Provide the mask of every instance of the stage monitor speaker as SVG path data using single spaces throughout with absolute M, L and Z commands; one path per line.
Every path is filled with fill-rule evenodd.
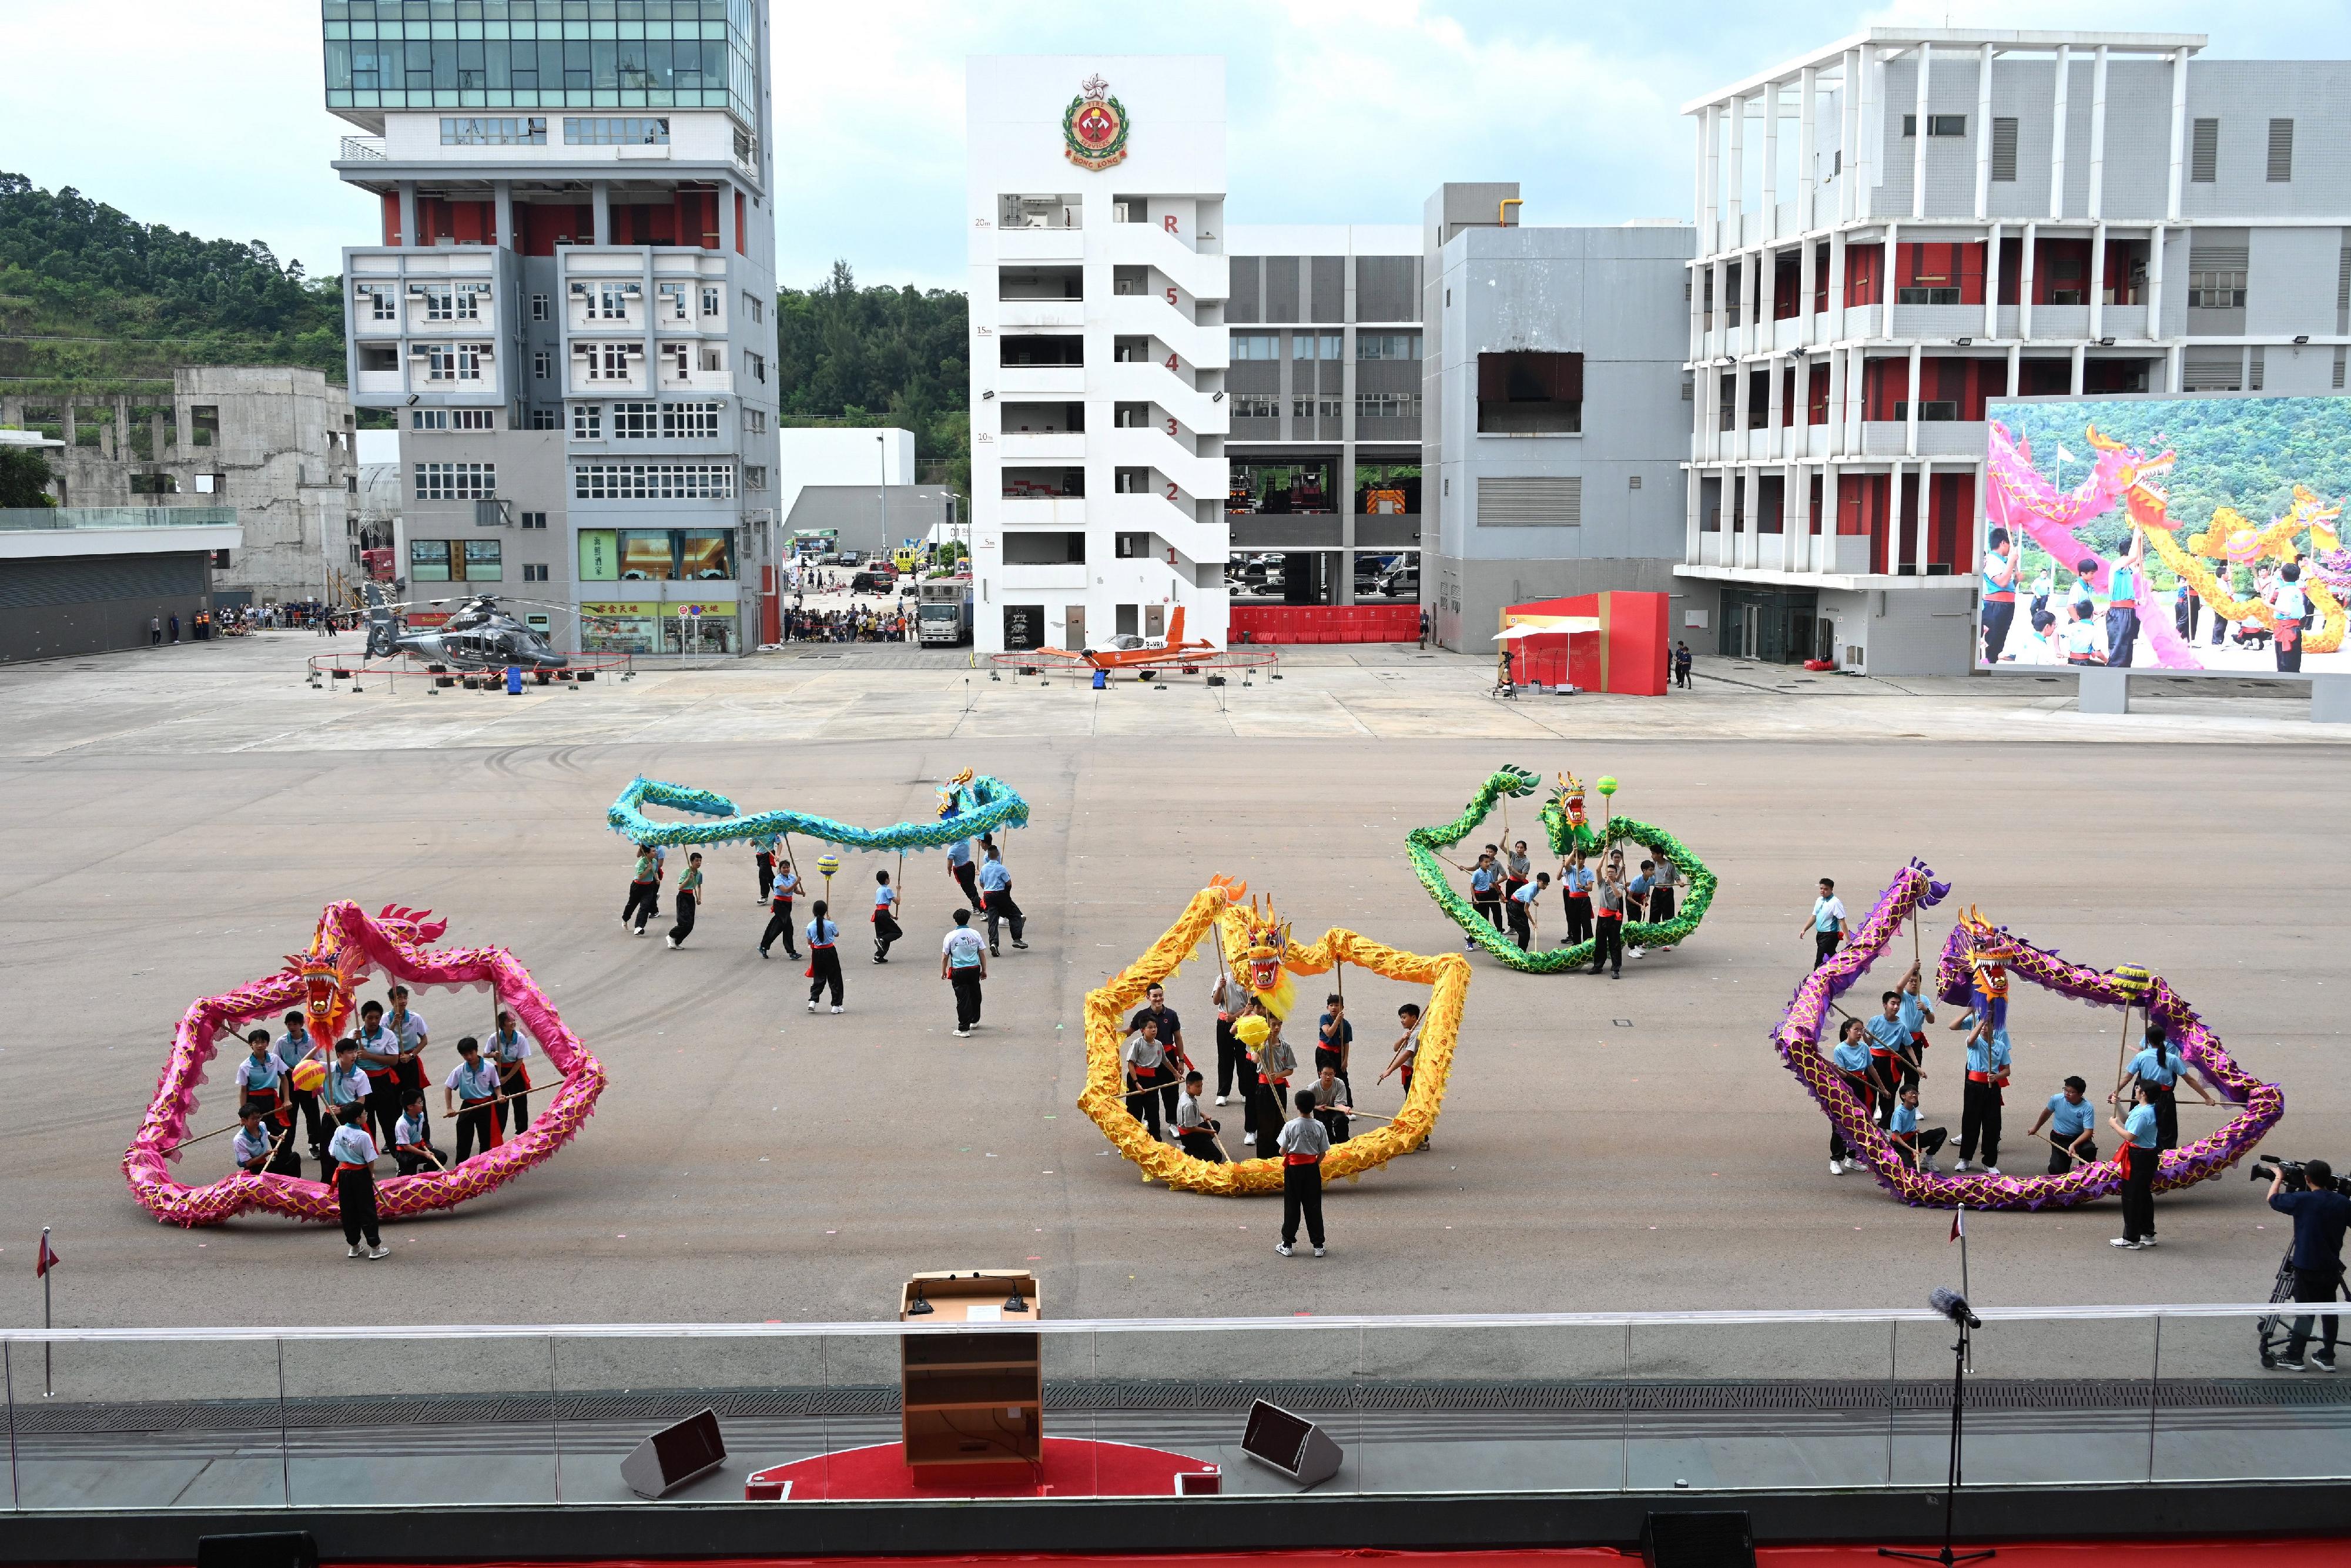
M 1748 1513 L 1741 1511 L 1710 1511 L 1707 1512 L 1650 1513 L 1645 1518 L 1641 1537 L 1642 1559 L 1647 1568 L 1755 1568 L 1756 1562 Z
M 1339 1446 L 1312 1422 L 1259 1399 L 1253 1404 L 1241 1442 L 1245 1455 L 1310 1488 L 1332 1478 L 1341 1467 L 1343 1453 Z
M 196 1568 L 319 1568 L 319 1556 L 314 1538 L 306 1531 L 204 1535 L 197 1540 Z
M 635 1494 L 647 1499 L 659 1499 L 722 1468 L 726 1456 L 715 1411 L 706 1409 L 690 1418 L 655 1433 L 639 1444 L 621 1463 L 622 1479 Z

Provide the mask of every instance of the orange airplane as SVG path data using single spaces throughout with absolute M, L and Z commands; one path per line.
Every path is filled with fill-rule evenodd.
M 1172 611 L 1165 638 L 1149 638 L 1129 634 L 1113 636 L 1106 643 L 1091 645 L 1081 653 L 1048 649 L 1031 650 L 1004 658 L 1032 665 L 1047 663 L 1079 664 L 1104 671 L 1133 670 L 1146 674 L 1153 670 L 1176 667 L 1187 672 L 1223 657 L 1223 651 L 1209 640 L 1185 641 L 1186 609 L 1179 604 Z

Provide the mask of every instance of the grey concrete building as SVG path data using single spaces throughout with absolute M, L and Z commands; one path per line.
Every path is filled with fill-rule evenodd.
M 957 522 L 955 491 L 935 485 L 874 485 L 807 484 L 799 486 L 781 527 L 787 539 L 803 532 L 834 531 L 837 549 L 854 549 L 865 556 L 886 555 L 909 538 L 927 544 L 943 526 Z
M 1410 225 L 1236 225 L 1228 231 L 1231 424 L 1226 446 L 1231 475 L 1227 507 L 1233 555 L 1228 579 L 1234 601 L 1340 604 L 1418 599 L 1421 544 L 1422 399 L 1421 257 L 1418 232 Z
M 1696 237 L 1687 224 L 1654 223 L 1597 228 L 1520 226 L 1516 183 L 1448 183 L 1428 198 L 1423 220 L 1424 494 L 1431 568 L 1424 591 L 1439 643 L 1458 650 L 1490 653 L 1503 607 L 1517 602 L 1609 590 L 1664 591 L 1711 602 L 1711 590 L 1677 581 L 1684 524 L 1679 472 L 1688 450 L 1691 414 L 1685 379 L 1681 292 Z
M 337 593 L 359 574 L 354 416 L 347 392 L 317 371 L 287 367 L 187 367 L 175 371 L 170 401 L 14 395 L 0 399 L 0 423 L 54 431 L 64 445 L 47 452 L 60 504 L 80 507 L 174 507 L 235 510 L 243 540 L 210 575 L 214 607 L 310 601 Z M 93 424 L 97 440 L 83 442 Z
M 1697 382 L 1681 574 L 1721 591 L 1720 651 L 1773 661 L 1824 657 L 1870 674 L 1955 673 L 1970 668 L 1988 397 L 2254 390 L 2323 393 L 2344 389 L 2351 303 L 2351 61 L 2204 61 L 2202 35 L 1877 27 L 1770 68 L 1685 106 L 1697 126 L 1696 251 L 1685 351 Z

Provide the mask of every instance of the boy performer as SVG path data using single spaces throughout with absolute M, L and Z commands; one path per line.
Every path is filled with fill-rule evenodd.
M 2040 1134 L 2044 1124 L 2049 1126 L 2051 1145 L 2047 1173 L 2053 1176 L 2068 1174 L 2078 1164 L 2091 1164 L 2098 1159 L 2095 1139 L 2095 1108 L 2086 1098 L 2086 1082 L 2076 1075 L 2064 1079 L 2063 1092 L 2049 1098 L 2041 1114 L 2028 1130 L 2028 1136 Z
M 347 1258 L 380 1260 L 389 1256 L 389 1249 L 381 1240 L 372 1167 L 378 1150 L 361 1124 L 362 1108 L 355 1103 L 343 1105 L 339 1114 L 341 1124 L 329 1142 L 329 1157 L 335 1162 L 334 1179 L 342 1229 L 348 1244 Z M 363 1236 L 368 1249 L 363 1254 L 360 1244 Z
M 893 911 L 898 894 L 891 884 L 890 872 L 883 870 L 876 872 L 877 884 L 871 918 L 874 938 L 873 963 L 885 964 L 889 948 L 903 934 L 903 929 L 894 917 Z
M 461 1061 L 444 1082 L 444 1113 L 457 1118 L 456 1145 L 458 1161 L 468 1158 L 476 1142 L 484 1154 L 499 1145 L 493 1104 L 498 1094 L 498 1075 L 494 1065 L 482 1060 L 479 1042 L 469 1035 L 458 1041 Z M 419 1095 L 418 1111 L 422 1110 L 422 1099 Z
M 404 1113 L 395 1124 L 393 1155 L 400 1174 L 404 1176 L 444 1168 L 436 1150 L 431 1147 L 424 1121 L 424 1096 L 418 1091 L 407 1091 L 404 1095 Z
M 508 1111 L 512 1111 L 512 1126 L 517 1134 L 528 1128 L 528 1092 L 531 1086 L 525 1060 L 531 1051 L 531 1041 L 516 1028 L 514 1014 L 510 1010 L 499 1009 L 488 1052 L 498 1071 L 500 1103 L 493 1108 L 502 1139 L 508 1125 Z
M 780 861 L 778 865 L 769 898 L 770 918 L 760 940 L 758 949 L 761 958 L 767 958 L 770 948 L 780 936 L 789 956 L 801 957 L 794 939 L 793 904 L 799 888 L 799 880 L 789 861 Z
M 1204 1086 L 1203 1075 L 1196 1069 L 1186 1073 L 1176 1104 L 1176 1125 L 1179 1143 L 1187 1155 L 1211 1163 L 1225 1163 L 1225 1155 L 1216 1135 L 1222 1124 L 1205 1115 L 1198 1100 Z
M 1280 1256 L 1291 1257 L 1301 1217 L 1316 1258 L 1325 1256 L 1321 1162 L 1331 1147 L 1329 1134 L 1313 1113 L 1316 1103 L 1311 1090 L 1300 1091 L 1290 1120 L 1284 1124 L 1275 1142 L 1283 1161 L 1284 1210 L 1281 1238 L 1275 1249 Z
M 1162 1139 L 1162 1085 L 1174 1083 L 1174 1075 L 1165 1066 L 1166 1053 L 1158 1035 L 1158 1020 L 1147 1011 L 1137 1014 L 1137 1027 L 1125 1042 L 1122 1054 L 1126 1069 L 1128 1091 L 1124 1101 L 1131 1113 L 1139 1103 L 1142 1115 L 1155 1141 Z

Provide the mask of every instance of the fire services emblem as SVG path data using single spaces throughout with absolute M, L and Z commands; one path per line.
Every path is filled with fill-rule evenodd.
M 1118 99 L 1110 95 L 1108 82 L 1096 73 L 1083 80 L 1079 96 L 1072 99 L 1064 115 L 1065 154 L 1071 162 L 1090 171 L 1105 170 L 1123 161 L 1130 126 L 1126 112 Z

